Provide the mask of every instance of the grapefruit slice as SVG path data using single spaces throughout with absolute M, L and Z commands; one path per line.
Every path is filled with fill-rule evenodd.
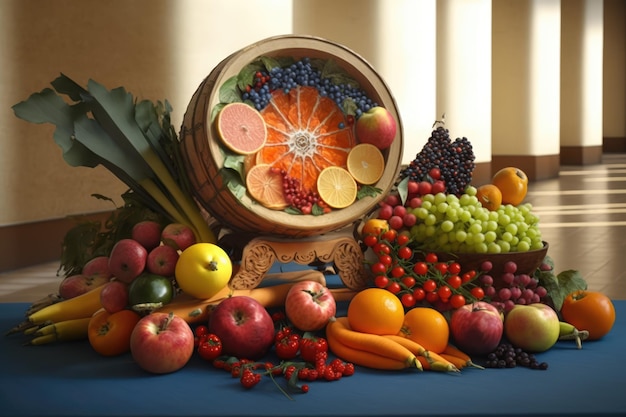
M 267 126 L 267 142 L 257 154 L 256 162 L 268 164 L 283 170 L 291 177 L 299 181 L 301 187 L 305 192 L 314 191 L 317 183 L 318 176 L 322 170 L 329 166 L 346 166 L 347 157 L 355 142 L 353 131 L 340 107 L 329 97 L 321 96 L 315 87 L 299 86 L 286 92 L 281 89 L 273 92 L 270 103 L 260 112 Z
M 246 186 L 251 197 L 264 206 L 271 209 L 282 210 L 288 206 L 284 196 L 283 187 L 283 178 L 280 172 L 274 169 L 268 164 L 258 164 L 250 168 L 246 176 Z
M 222 142 L 227 148 L 236 153 L 245 155 L 255 153 L 265 145 L 267 137 L 267 128 L 261 114 L 254 108 L 244 103 L 238 102 L 233 103 L 229 103 L 220 110 L 216 119 L 216 130 Z
M 345 168 L 334 166 L 330 166 L 323 169 L 317 178 L 317 188 L 320 198 L 331 207 L 339 209 L 344 208 L 350 205 L 356 200 L 357 190 L 357 185 L 352 175 Z
M 362 143 L 355 146 L 348 155 L 347 162 L 347 169 L 357 182 L 366 185 L 370 185 L 376 183 L 383 175 L 385 165 L 384 156 L 377 146 L 366 143 Z

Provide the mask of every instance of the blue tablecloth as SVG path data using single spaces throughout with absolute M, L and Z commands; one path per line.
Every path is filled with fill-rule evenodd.
M 576 350 L 573 343 L 560 342 L 549 351 L 539 355 L 539 359 L 550 363 L 547 372 L 520 367 L 512 369 L 466 369 L 457 375 L 432 372 L 384 372 L 357 367 L 355 375 L 333 382 L 312 382 L 308 394 L 295 394 L 290 401 L 268 379 L 246 392 L 236 379 L 204 362 L 197 355 L 181 370 L 172 374 L 156 376 L 143 372 L 132 360 L 130 354 L 112 358 L 101 357 L 91 349 L 87 341 L 41 346 L 22 346 L 27 339 L 21 335 L 3 336 L 0 340 L 0 416 L 199 416 L 208 415 L 231 416 L 362 416 L 377 415 L 460 416 L 593 415 L 597 416 L 626 415 L 626 301 L 616 301 L 617 318 L 614 329 L 601 341 L 585 342 L 582 350 Z M 23 319 L 27 304 L 21 303 L 0 304 L 0 330 L 5 332 Z

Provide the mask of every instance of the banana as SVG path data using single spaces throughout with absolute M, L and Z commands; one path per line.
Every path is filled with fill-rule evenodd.
M 421 365 L 414 354 L 410 350 L 394 341 L 380 335 L 358 332 L 351 330 L 348 323 L 347 317 L 339 317 L 329 322 L 326 328 L 326 335 L 331 337 L 342 345 L 355 350 L 368 352 L 376 355 L 382 357 L 405 363 L 407 367 L 416 367 L 420 369 Z
M 32 333 L 34 337 L 28 344 L 31 345 L 38 345 L 56 342 L 86 339 L 88 335 L 88 327 L 91 317 L 86 318 L 72 319 L 50 324 L 43 324 L 36 332 Z
M 28 320 L 34 324 L 41 324 L 47 322 L 57 323 L 68 320 L 91 317 L 95 312 L 101 308 L 100 293 L 105 286 L 101 285 L 79 296 L 54 303 L 39 310 L 29 315 Z
M 578 349 L 582 349 L 582 341 L 587 339 L 589 336 L 589 332 L 586 330 L 579 330 L 571 324 L 563 321 L 559 322 L 560 327 L 559 340 L 574 340 L 576 343 Z

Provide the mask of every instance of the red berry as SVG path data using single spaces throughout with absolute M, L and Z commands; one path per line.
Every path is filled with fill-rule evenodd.
M 433 180 L 437 180 L 441 178 L 441 172 L 439 168 L 438 168 L 435 167 L 430 169 L 428 174 Z

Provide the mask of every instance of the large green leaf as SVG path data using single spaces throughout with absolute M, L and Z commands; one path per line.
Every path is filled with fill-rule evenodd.
M 70 166 L 77 166 L 94 167 L 101 163 L 101 158 L 96 155 L 79 142 L 74 139 L 74 128 L 73 121 L 76 115 L 84 111 L 84 106 L 78 104 L 74 106 L 69 105 L 51 89 L 47 88 L 40 92 L 32 94 L 28 99 L 12 106 L 15 116 L 29 122 L 38 124 L 49 123 L 54 124 L 56 127 L 53 137 L 55 142 L 62 150 L 64 159 Z

